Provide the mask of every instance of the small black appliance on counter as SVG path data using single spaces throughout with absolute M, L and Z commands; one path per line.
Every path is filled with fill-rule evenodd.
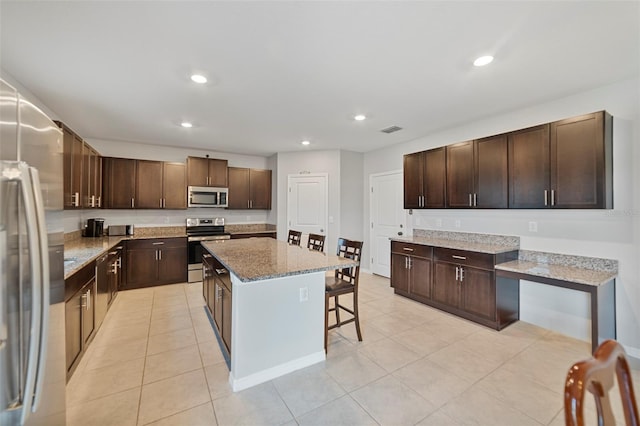
M 102 237 L 104 229 L 104 223 L 105 219 L 101 218 L 92 218 L 87 220 L 87 224 L 83 235 L 86 237 Z

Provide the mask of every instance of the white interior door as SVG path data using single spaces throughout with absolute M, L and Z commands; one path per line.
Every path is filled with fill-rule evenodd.
M 328 175 L 325 173 L 301 175 L 288 175 L 287 220 L 289 229 L 294 229 L 303 233 L 301 244 L 306 246 L 309 233 L 327 235 L 328 195 Z
M 371 238 L 371 272 L 390 278 L 390 237 L 395 237 L 406 234 L 406 216 L 403 207 L 403 176 L 401 171 L 371 175 L 370 179 L 371 193 L 370 200 Z

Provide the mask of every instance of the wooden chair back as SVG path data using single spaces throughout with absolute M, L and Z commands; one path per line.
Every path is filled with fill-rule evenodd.
M 307 245 L 307 248 L 318 251 L 322 252 L 324 249 L 325 236 L 323 235 L 310 233 Z
M 338 238 L 337 255 L 346 258 L 355 260 L 360 262 L 363 242 L 350 240 L 343 238 Z M 359 278 L 359 271 L 360 269 L 359 264 L 357 266 L 335 270 L 335 277 L 342 280 L 353 284 L 356 289 Z
M 583 426 L 585 422 L 585 398 L 587 391 L 592 394 L 595 399 L 598 419 L 598 425 L 616 425 L 608 392 L 614 387 L 616 377 L 620 393 L 625 419 L 627 426 L 639 426 L 638 410 L 633 387 L 631 373 L 623 347 L 614 340 L 607 340 L 598 346 L 592 358 L 574 364 L 568 372 L 565 384 L 564 400 L 565 422 L 566 426 Z
M 290 244 L 300 246 L 302 232 L 293 230 L 289 230 L 288 233 L 288 237 L 287 242 Z

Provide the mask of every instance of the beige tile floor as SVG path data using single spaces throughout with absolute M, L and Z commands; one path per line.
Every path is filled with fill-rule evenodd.
M 238 393 L 231 392 L 228 382 L 228 371 L 204 309 L 200 283 L 175 285 L 120 292 L 97 335 L 67 387 L 67 422 L 69 426 L 106 425 L 297 425 L 563 425 L 562 393 L 565 374 L 572 362 L 589 357 L 589 344 L 521 322 L 496 332 L 393 294 L 388 279 L 361 273 L 360 304 L 364 342 L 358 342 L 352 324 L 330 331 L 330 343 L 327 361 Z M 640 395 L 640 372 L 634 371 L 636 395 Z

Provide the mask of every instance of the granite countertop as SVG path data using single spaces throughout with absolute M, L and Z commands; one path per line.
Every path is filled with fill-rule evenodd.
M 89 238 L 81 237 L 65 242 L 64 247 L 64 278 L 68 278 L 83 267 L 103 254 L 123 241 L 127 240 L 136 239 L 187 237 L 183 226 L 181 232 L 172 228 L 137 228 L 133 236 L 116 236 L 97 238 Z
M 225 226 L 225 231 L 233 235 L 244 234 L 252 234 L 273 233 L 277 231 L 276 226 L 271 224 L 232 224 Z
M 518 260 L 497 264 L 494 269 L 529 275 L 594 286 L 604 285 L 618 276 L 618 262 L 615 260 L 541 252 L 520 250 Z
M 357 265 L 359 263 L 352 260 L 311 250 L 298 246 L 290 245 L 285 242 L 266 238 L 249 238 L 247 239 L 225 240 L 214 242 L 206 242 L 202 245 L 214 256 L 231 272 L 243 282 L 249 282 L 309 273 L 331 270 Z
M 518 244 L 499 244 L 487 242 L 485 243 L 473 241 L 464 241 L 426 236 L 414 236 L 412 237 L 395 237 L 389 238 L 393 241 L 403 242 L 451 249 L 470 251 L 491 254 L 497 254 L 512 251 L 516 251 L 520 248 Z

